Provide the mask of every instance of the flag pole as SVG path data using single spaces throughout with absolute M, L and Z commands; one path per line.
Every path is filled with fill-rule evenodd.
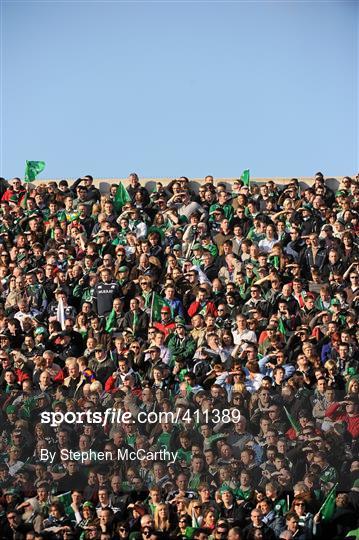
M 187 260 L 192 250 L 194 244 L 196 240 L 196 235 L 194 235 L 192 241 L 187 250 L 186 257 Z
M 154 300 L 155 296 L 155 292 L 153 290 L 152 294 L 152 298 L 150 312 L 150 325 L 152 325 L 153 313 Z

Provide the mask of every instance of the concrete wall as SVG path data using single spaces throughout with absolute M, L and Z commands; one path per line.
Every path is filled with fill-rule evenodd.
M 104 193 L 108 192 L 110 185 L 118 183 L 122 181 L 126 187 L 128 183 L 128 178 L 94 178 L 94 184 Z M 151 191 L 155 188 L 156 182 L 160 182 L 164 185 L 168 184 L 174 179 L 170 178 L 140 178 L 140 183 Z M 288 183 L 291 178 L 276 177 L 268 178 L 251 178 L 251 182 L 260 184 L 272 179 L 277 185 L 284 185 Z M 327 185 L 332 189 L 336 190 L 342 177 L 342 176 L 338 177 L 327 177 L 326 180 Z M 199 185 L 203 183 L 204 179 L 202 178 L 194 178 L 190 180 L 191 187 L 195 190 L 197 190 Z M 215 186 L 219 182 L 224 182 L 229 187 L 236 178 L 215 178 Z M 300 183 L 302 187 L 306 187 L 312 185 L 314 181 L 313 178 L 304 178 L 300 178 Z M 44 183 L 51 181 L 59 181 L 60 179 L 38 179 L 33 184 Z M 70 184 L 75 179 L 68 179 Z

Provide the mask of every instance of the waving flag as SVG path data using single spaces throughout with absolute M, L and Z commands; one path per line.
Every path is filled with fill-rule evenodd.
M 37 175 L 41 173 L 45 168 L 45 162 L 43 161 L 26 161 L 25 174 L 25 182 L 30 182 L 36 179 Z
M 114 199 L 114 206 L 117 213 L 120 213 L 125 203 L 131 201 L 131 198 L 121 181 L 119 185 L 117 188 Z
M 323 520 L 327 520 L 331 519 L 333 515 L 335 510 L 336 490 L 338 483 L 336 483 L 329 492 L 319 511 L 321 513 Z
M 58 303 L 57 312 L 57 320 L 61 325 L 62 330 L 66 329 L 65 328 L 65 315 L 64 304 L 62 299 L 60 299 Z
M 250 171 L 251 170 L 247 169 L 245 170 L 244 170 L 240 178 L 244 185 L 250 187 Z
M 300 433 L 301 429 L 300 425 L 295 419 L 289 412 L 285 406 L 283 408 L 290 423 L 293 428 L 297 433 L 297 434 Z

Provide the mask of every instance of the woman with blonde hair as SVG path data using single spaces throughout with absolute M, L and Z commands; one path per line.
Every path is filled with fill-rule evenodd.
M 203 514 L 203 507 L 201 502 L 199 499 L 195 499 L 190 502 L 188 506 L 187 513 L 191 516 L 192 522 L 192 527 L 193 527 L 197 528 L 202 526 L 203 520 L 204 519 Z
M 135 340 L 131 342 L 131 343 L 127 353 L 125 356 L 130 358 L 131 360 L 131 364 L 134 365 L 139 365 L 142 355 L 142 350 L 140 342 L 136 340 Z
M 92 218 L 96 218 L 100 213 L 101 211 L 101 207 L 99 203 L 95 203 L 92 208 L 92 212 L 91 216 Z
M 104 208 L 106 203 L 111 201 L 107 194 L 102 194 L 100 200 L 100 204 L 101 212 L 104 212 Z
M 358 376 L 356 376 L 348 380 L 347 387 L 347 389 L 346 394 L 359 396 L 358 395 L 359 393 L 359 380 Z
M 156 505 L 154 517 L 155 530 L 161 532 L 169 532 L 171 528 L 170 516 L 168 504 L 163 503 Z

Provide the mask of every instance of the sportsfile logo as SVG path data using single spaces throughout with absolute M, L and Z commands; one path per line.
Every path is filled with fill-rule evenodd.
M 132 424 L 136 423 L 145 424 L 152 424 L 165 423 L 176 424 L 180 422 L 188 422 L 193 420 L 197 423 L 209 423 L 216 424 L 239 423 L 241 415 L 239 409 L 214 409 L 210 412 L 197 410 L 193 412 L 189 409 L 178 409 L 174 412 L 152 411 L 148 413 L 145 411 L 140 411 L 135 419 L 131 412 L 120 409 L 109 408 L 104 411 L 60 412 L 43 411 L 40 416 L 42 424 L 50 424 L 51 427 L 55 427 L 63 423 L 70 424 L 98 424 L 102 426 L 109 424 Z

